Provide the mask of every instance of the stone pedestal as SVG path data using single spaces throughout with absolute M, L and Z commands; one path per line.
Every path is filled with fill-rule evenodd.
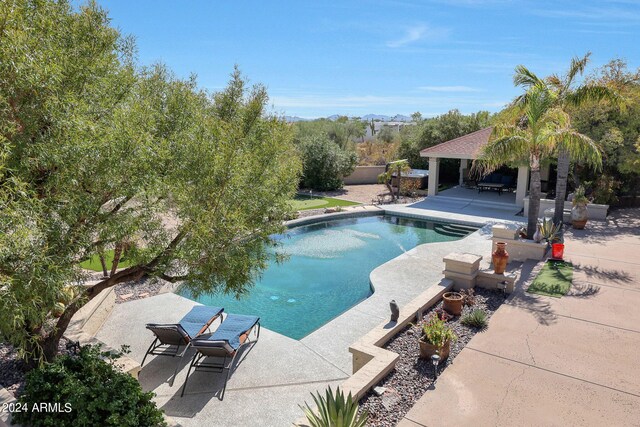
M 446 279 L 452 280 L 454 284 L 454 290 L 468 289 L 474 287 L 475 283 L 475 279 L 479 270 L 479 265 L 482 257 L 478 255 L 466 253 L 451 253 L 446 256 L 443 259 L 445 266 L 443 273 Z

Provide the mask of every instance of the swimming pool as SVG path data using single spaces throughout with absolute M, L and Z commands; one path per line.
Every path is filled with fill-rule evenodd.
M 293 228 L 276 238 L 283 244 L 278 250 L 289 255 L 288 260 L 280 264 L 273 261 L 249 293 L 238 301 L 234 296 L 217 294 L 201 296 L 195 300 L 206 305 L 221 306 L 229 313 L 250 314 L 260 316 L 262 325 L 274 331 L 299 340 L 363 300 L 372 294 L 369 275 L 373 269 L 422 243 L 453 241 L 472 233 L 476 228 L 445 223 L 413 220 L 392 216 L 373 216 L 328 221 Z M 185 289 L 178 291 L 183 296 L 193 299 Z

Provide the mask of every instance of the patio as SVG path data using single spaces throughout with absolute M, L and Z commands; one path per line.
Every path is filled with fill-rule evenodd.
M 479 192 L 479 190 L 471 188 L 467 188 L 460 186 L 455 186 L 455 187 L 439 192 L 437 196 L 431 196 L 441 199 L 448 198 L 457 199 L 462 199 L 473 202 L 480 203 L 495 203 L 503 205 L 510 205 L 509 207 L 516 205 L 516 194 L 513 192 L 505 192 L 499 193 L 495 191 L 485 191 Z
M 528 261 L 523 265 L 522 279 L 515 292 L 491 319 L 487 330 L 473 338 L 457 357 L 454 364 L 443 373 L 433 389 L 426 392 L 400 423 L 401 427 L 473 425 L 509 426 L 516 425 L 636 425 L 640 419 L 640 359 L 637 349 L 640 344 L 640 316 L 637 307 L 640 302 L 640 266 L 637 255 L 640 250 L 640 210 L 627 209 L 615 212 L 606 223 L 592 223 L 586 230 L 569 230 L 566 235 L 565 257 L 575 265 L 574 282 L 568 294 L 559 299 L 527 293 L 526 289 L 537 272 L 535 261 Z

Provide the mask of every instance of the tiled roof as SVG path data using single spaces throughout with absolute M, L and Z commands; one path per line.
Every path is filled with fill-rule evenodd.
M 470 159 L 475 159 L 480 149 L 488 143 L 493 127 L 488 127 L 472 133 L 444 142 L 435 146 L 424 149 L 420 152 L 421 157 L 455 158 Z

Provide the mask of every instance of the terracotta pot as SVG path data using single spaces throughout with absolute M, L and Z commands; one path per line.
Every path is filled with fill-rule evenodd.
M 422 338 L 417 342 L 419 343 L 420 355 L 419 357 L 422 359 L 430 359 L 432 355 L 438 354 L 442 360 L 446 359 L 449 355 L 450 351 L 450 341 L 445 342 L 445 343 L 441 348 L 426 342 Z
M 492 260 L 494 267 L 494 274 L 504 274 L 508 262 L 509 256 L 508 252 L 506 250 L 506 242 L 497 242 L 497 246 L 496 250 L 492 255 Z
M 461 315 L 463 304 L 463 297 L 461 293 L 455 292 L 447 292 L 443 294 L 443 309 L 452 315 L 457 316 Z
M 588 220 L 588 210 L 586 205 L 582 204 L 579 204 L 572 207 L 571 213 L 572 227 L 575 229 L 584 229 L 585 226 Z

